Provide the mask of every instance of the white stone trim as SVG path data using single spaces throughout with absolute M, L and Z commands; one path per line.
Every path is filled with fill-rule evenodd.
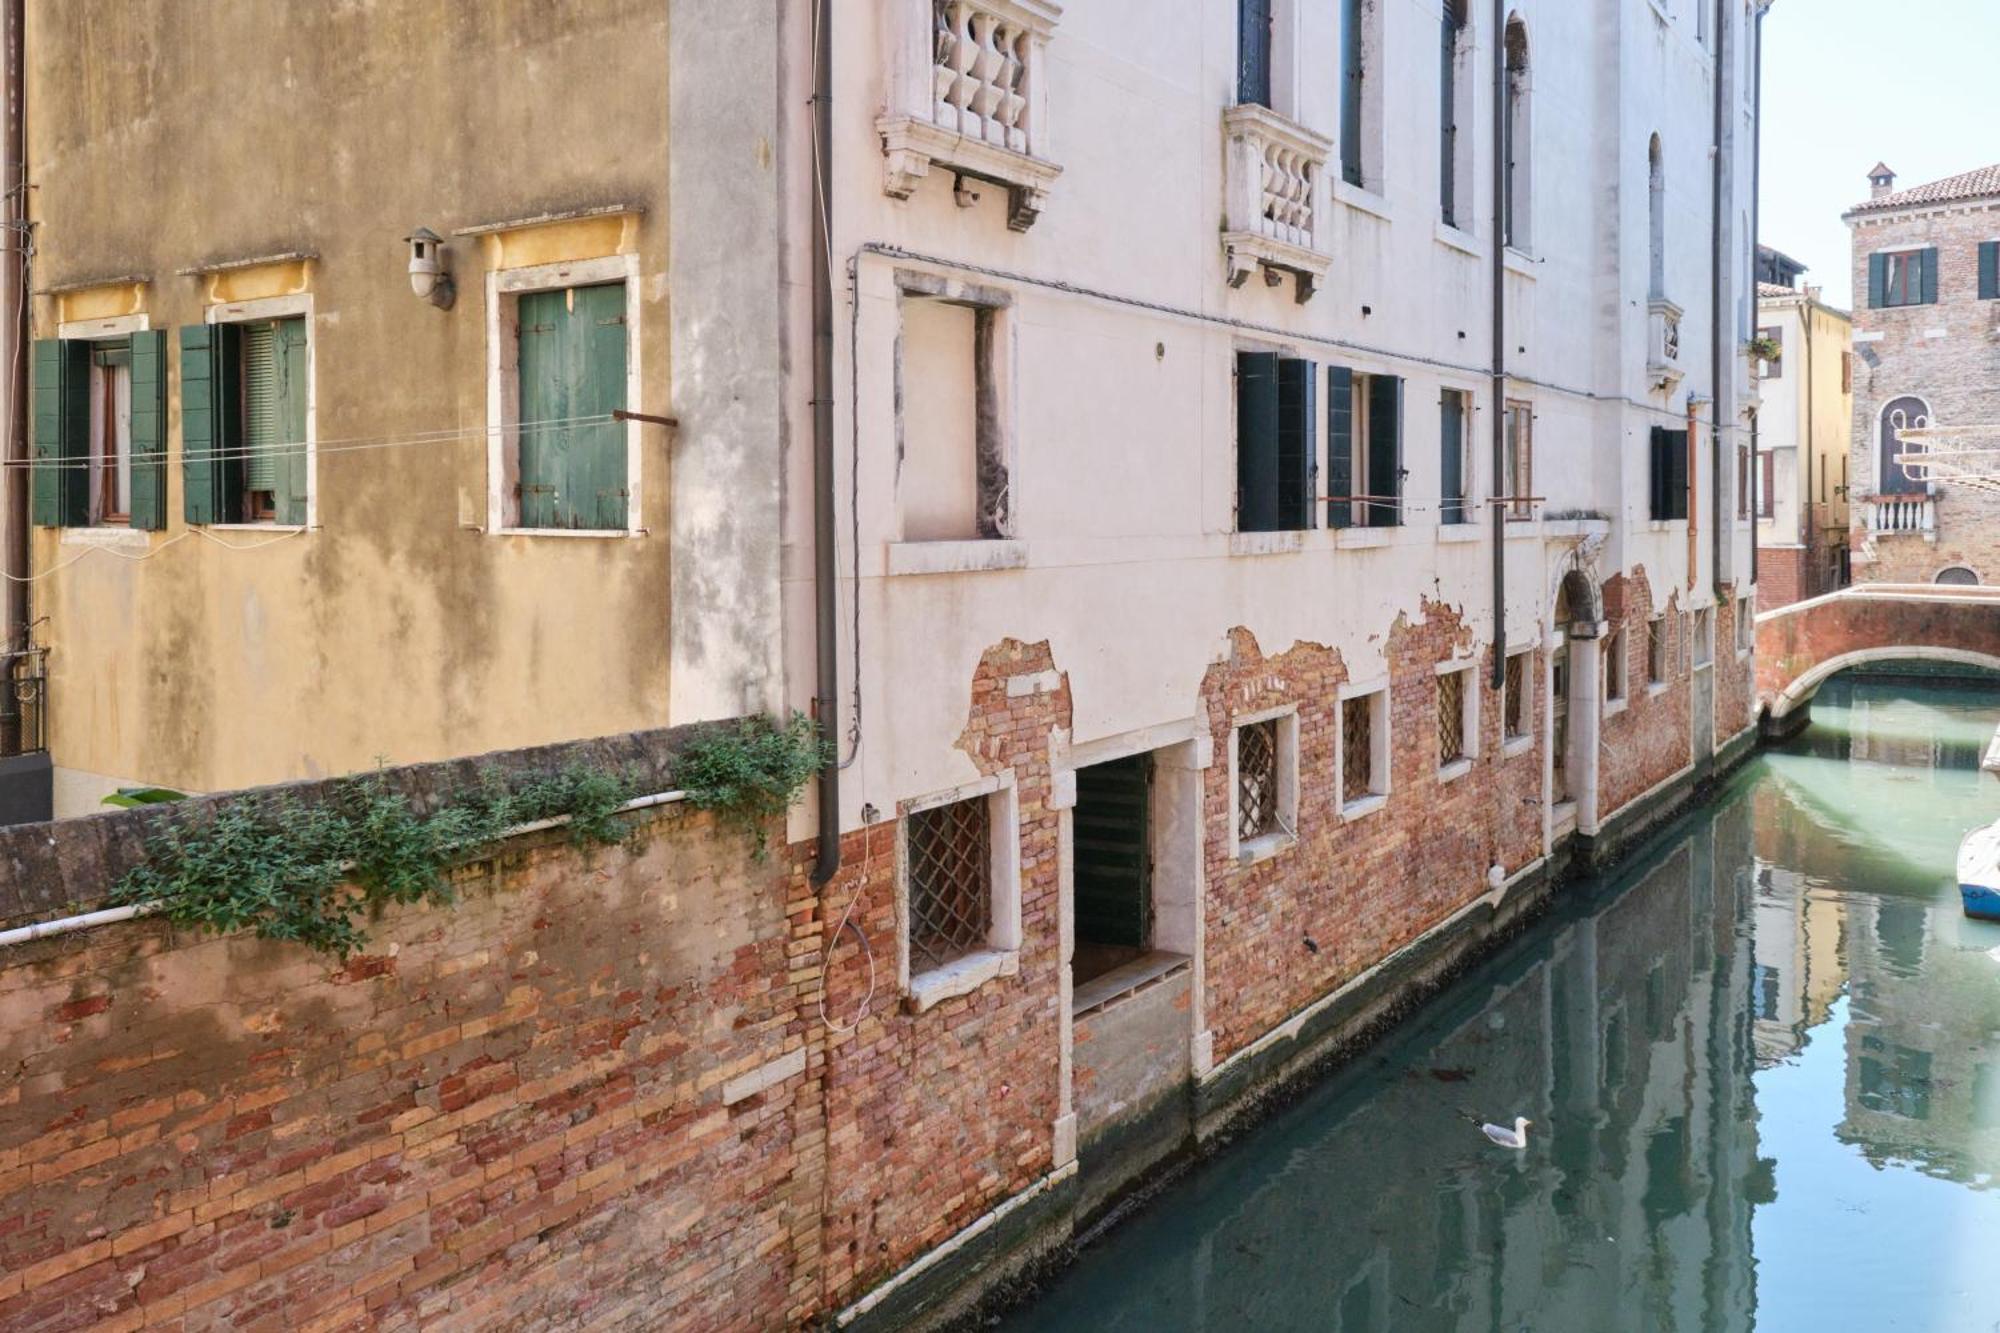
M 971 573 L 1024 569 L 1030 564 L 1027 544 L 1014 538 L 984 539 L 891 542 L 886 544 L 886 575 L 890 577 Z
M 240 527 L 263 531 L 292 531 L 318 527 L 317 432 L 317 372 L 318 334 L 315 325 L 313 293 L 309 291 L 265 298 L 209 305 L 203 314 L 207 324 L 244 323 L 299 317 L 303 318 L 307 334 L 307 404 L 305 416 L 306 478 L 306 519 L 303 525 L 264 523 L 205 525 L 215 529 Z
M 1271 857 L 1297 843 L 1299 799 L 1299 722 L 1296 702 L 1231 717 L 1228 745 L 1228 851 L 1230 859 L 1243 867 Z M 1278 721 L 1278 830 L 1244 842 L 1239 835 L 1238 772 L 1238 739 L 1243 728 L 1272 720 Z
M 1344 682 L 1336 691 L 1334 759 L 1334 791 L 1344 820 L 1358 819 L 1384 806 L 1392 789 L 1391 700 L 1390 678 L 1383 675 L 1364 680 Z M 1348 700 L 1361 697 L 1380 698 L 1372 707 L 1371 728 L 1371 788 L 1368 794 L 1351 802 L 1344 801 L 1345 781 L 1344 705 Z
M 804 1072 L 806 1067 L 806 1051 L 802 1046 L 723 1084 L 722 1099 L 725 1106 L 733 1105 Z
M 57 327 L 57 337 L 67 340 L 96 341 L 128 336 L 134 332 L 150 331 L 149 317 L 145 312 L 112 317 L 61 322 Z
M 1810 701 L 1820 684 L 1840 671 L 1872 661 L 1885 660 L 1920 660 L 1978 667 L 2000 673 L 2000 658 L 1968 650 L 1936 647 L 1887 645 L 1843 653 L 1816 664 L 1781 690 L 1769 703 L 1770 716 L 1775 720 L 1786 716 L 1799 706 Z
M 898 986 L 918 1013 L 947 998 L 971 992 L 996 977 L 1017 974 L 1022 937 L 1019 804 L 1014 769 L 1008 768 L 972 782 L 903 802 L 897 829 L 897 867 L 896 890 Z M 915 976 L 911 972 L 908 816 L 925 810 L 982 797 L 988 800 L 991 909 L 987 947 Z

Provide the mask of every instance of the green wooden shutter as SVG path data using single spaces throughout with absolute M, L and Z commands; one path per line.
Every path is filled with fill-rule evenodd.
M 1985 300 L 2000 299 L 2000 241 L 1981 242 L 1978 247 L 1978 299 Z
M 1401 377 L 1371 374 L 1368 378 L 1369 408 L 1368 434 L 1369 466 L 1368 490 L 1371 495 L 1394 498 L 1372 501 L 1368 506 L 1368 527 L 1399 526 L 1402 521 L 1402 412 L 1403 382 Z
M 1239 35 L 1237 100 L 1239 104 L 1269 105 L 1271 98 L 1271 0 L 1238 0 Z
M 36 339 L 32 357 L 32 391 L 33 395 L 31 521 L 42 526 L 86 526 L 89 522 L 89 343 L 74 340 Z
M 577 417 L 606 416 L 625 405 L 626 341 L 624 283 L 525 294 L 519 300 L 519 435 L 520 525 L 532 528 L 619 529 L 628 525 L 626 428 L 616 421 L 575 425 Z
M 1327 374 L 1328 457 L 1327 482 L 1328 493 L 1335 498 L 1329 501 L 1327 526 L 1338 528 L 1353 526 L 1353 506 L 1349 498 L 1353 493 L 1353 372 L 1346 366 L 1329 366 Z
M 1440 398 L 1440 472 L 1441 524 L 1461 524 L 1468 520 L 1465 502 L 1464 455 L 1464 400 L 1457 391 L 1445 390 Z
M 1669 433 L 1665 427 L 1655 426 L 1651 428 L 1649 481 L 1649 515 L 1652 520 L 1661 521 L 1671 517 L 1671 501 L 1669 491 L 1671 483 L 1672 467 L 1669 451 Z
M 1273 353 L 1239 353 L 1237 359 L 1237 411 L 1238 531 L 1274 531 L 1278 525 L 1278 498 L 1279 492 L 1277 442 L 1279 416 L 1278 359 Z
M 130 522 L 135 529 L 160 530 L 167 524 L 166 338 L 161 330 L 132 333 L 130 340 L 131 423 L 130 427 L 131 471 Z
M 1285 357 L 1277 362 L 1279 409 L 1277 439 L 1278 527 L 1287 531 L 1310 528 L 1313 505 L 1312 475 L 1315 461 L 1315 362 Z
M 606 416 L 626 407 L 627 337 L 625 285 L 616 283 L 577 289 L 576 314 L 584 344 L 573 406 L 578 416 Z M 629 503 L 627 426 L 615 420 L 579 427 L 571 440 L 570 483 L 579 499 L 568 526 L 608 530 L 627 527 Z
M 1668 518 L 1683 520 L 1688 519 L 1688 489 L 1689 433 L 1685 430 L 1667 432 L 1670 472 L 1668 480 Z
M 308 465 L 307 430 L 309 348 L 306 324 L 303 316 L 277 321 L 274 332 L 276 415 L 276 448 L 273 460 L 272 477 L 277 521 L 300 526 L 307 522 Z
M 1340 162 L 1342 179 L 1351 185 L 1363 185 L 1362 118 L 1365 66 L 1363 44 L 1361 0 L 1345 0 L 1342 9 L 1342 56 L 1341 115 L 1339 133 Z
M 1919 304 L 1935 304 L 1937 299 L 1937 266 L 1938 252 L 1936 247 L 1924 249 L 1920 254 L 1921 270 L 1921 287 Z
M 1869 304 L 1871 308 L 1883 308 L 1886 302 L 1887 256 L 1879 253 L 1869 255 Z
M 278 374 L 275 327 L 267 322 L 241 326 L 242 358 L 242 411 L 245 490 L 256 492 L 275 492 L 277 481 L 277 448 L 280 442 Z
M 211 524 L 239 518 L 232 508 L 242 491 L 241 416 L 239 409 L 239 327 L 229 324 L 181 326 L 181 416 L 184 518 L 191 524 Z
M 1073 816 L 1075 937 L 1080 942 L 1142 949 L 1150 943 L 1151 913 L 1148 820 L 1148 758 L 1142 755 L 1076 770 L 1077 797 Z

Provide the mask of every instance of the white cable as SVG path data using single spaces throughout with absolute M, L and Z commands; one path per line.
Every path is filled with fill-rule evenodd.
M 845 1026 L 836 1025 L 827 1013 L 826 999 L 832 956 L 843 930 L 848 929 L 854 908 L 868 887 L 872 872 L 873 851 L 871 838 L 872 828 L 863 826 L 865 852 L 861 878 L 843 912 L 840 922 L 830 936 L 823 954 L 818 1000 L 819 1013 L 823 1024 L 835 1035 L 845 1035 L 856 1030 L 868 1016 L 877 987 L 876 963 L 871 944 L 864 930 L 855 925 L 854 930 L 862 944 L 868 965 L 868 987 L 853 1022 Z

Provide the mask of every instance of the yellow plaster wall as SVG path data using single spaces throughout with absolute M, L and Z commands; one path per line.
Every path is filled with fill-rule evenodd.
M 632 729 L 668 721 L 667 436 L 643 431 L 641 521 L 651 535 L 614 539 L 486 535 L 486 344 L 482 272 L 494 255 L 633 253 L 640 258 L 641 411 L 669 412 L 665 186 L 667 6 L 655 0 L 209 0 L 193 5 L 107 0 L 27 0 L 27 73 L 38 289 L 106 274 L 147 274 L 149 284 L 36 298 L 36 334 L 52 335 L 57 321 L 143 310 L 171 341 L 169 528 L 99 549 L 91 535 L 36 529 L 34 609 L 51 650 L 51 743 L 58 768 L 204 791 Z M 201 321 L 208 305 L 311 291 L 319 523 L 310 532 L 191 530 L 181 522 L 178 347 L 172 329 Z M 420 224 L 442 232 L 608 204 L 642 211 L 448 243 L 459 300 L 442 312 L 409 292 L 403 236 Z M 181 276 L 181 270 L 285 253 L 317 258 Z M 438 431 L 427 443 L 377 446 Z

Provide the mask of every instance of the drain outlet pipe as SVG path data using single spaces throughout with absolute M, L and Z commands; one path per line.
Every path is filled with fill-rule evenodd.
M 11 680 L 15 660 L 8 654 L 29 648 L 30 515 L 25 372 L 28 326 L 25 253 L 29 245 L 24 132 L 24 0 L 0 0 L 0 47 L 4 47 L 4 110 L 0 110 L 0 215 L 0 319 L 7 321 L 0 335 L 0 536 L 4 536 L 4 552 L 0 552 L 0 570 L 9 576 L 0 598 L 0 684 Z M 0 757 L 20 753 L 25 743 L 22 712 L 12 687 L 0 689 Z
M 1507 647 L 1505 577 L 1505 530 L 1507 506 L 1499 501 L 1505 469 L 1506 356 L 1505 351 L 1505 244 L 1507 211 L 1508 149 L 1505 36 L 1505 0 L 1494 0 L 1493 10 L 1493 238 L 1491 259 L 1492 345 L 1491 511 L 1492 531 L 1493 637 L 1492 687 L 1504 691 Z
M 834 410 L 833 395 L 834 320 L 829 241 L 831 229 L 831 0 L 813 0 L 814 67 L 812 105 L 812 258 L 814 523 L 817 679 L 814 710 L 823 736 L 837 731 L 838 660 L 837 555 L 835 548 Z M 817 858 L 812 877 L 814 884 L 826 884 L 840 868 L 840 766 L 830 746 L 819 772 Z

